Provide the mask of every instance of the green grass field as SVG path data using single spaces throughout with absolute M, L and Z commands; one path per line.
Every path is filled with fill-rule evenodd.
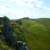
M 17 40 L 22 40 L 26 42 L 28 46 L 30 47 L 31 50 L 50 50 L 50 19 L 48 19 L 46 18 L 46 19 L 20 19 L 20 20 L 16 21 L 16 25 L 15 26 L 12 26 L 13 29 L 14 31 L 13 31 L 13 34 L 16 37 Z M 4 44 L 4 41 L 0 42 L 1 45 L 0 45 L 0 48 L 8 48 L 8 50 L 12 50 L 12 48 L 7 45 Z M 1 41 L 1 40 L 0 40 Z M 6 47 L 7 46 L 7 47 Z

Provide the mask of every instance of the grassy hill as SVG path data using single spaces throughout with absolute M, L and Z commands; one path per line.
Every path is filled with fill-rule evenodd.
M 50 50 L 50 19 L 46 18 L 36 19 L 22 18 L 23 19 L 13 20 L 10 22 L 14 24 L 13 26 L 12 24 L 13 34 L 16 38 L 18 40 L 22 40 L 26 42 L 27 44 L 31 49 L 32 50 Z M 1 42 L 1 46 L 3 43 L 2 49 L 4 46 L 4 42 Z
M 22 25 L 20 25 L 24 33 L 25 41 L 26 39 L 27 43 L 31 48 L 31 50 L 46 50 L 50 49 L 50 30 L 49 32 L 50 27 L 49 29 L 50 25 L 49 27 L 50 23 L 49 24 L 50 20 L 50 19 L 32 19 L 34 20 L 28 19 L 20 19 L 22 20 L 18 23 L 20 23 L 21 21 Z

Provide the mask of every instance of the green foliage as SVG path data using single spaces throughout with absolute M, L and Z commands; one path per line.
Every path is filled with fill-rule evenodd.
M 0 50 L 14 50 L 5 44 L 7 43 L 4 42 L 4 41 L 0 40 Z

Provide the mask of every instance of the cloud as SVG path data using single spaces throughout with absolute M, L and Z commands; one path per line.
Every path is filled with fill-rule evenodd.
M 16 19 L 25 17 L 36 18 L 40 18 L 41 16 L 41 18 L 46 16 L 46 17 L 50 16 L 50 8 L 46 7 L 48 6 L 42 6 L 46 3 L 44 1 L 40 0 L 0 0 L 0 16 L 4 16 L 5 15 L 9 17 L 10 19 L 14 19 L 18 18 Z
M 43 4 L 43 1 L 38 1 L 36 5 L 36 7 L 42 8 Z

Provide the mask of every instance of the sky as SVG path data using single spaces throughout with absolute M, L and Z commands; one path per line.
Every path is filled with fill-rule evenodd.
M 7 18 L 13 19 L 17 19 L 25 17 L 34 18 L 50 18 L 50 0 L 0 0 L 0 17 L 7 16 L 9 17 Z

